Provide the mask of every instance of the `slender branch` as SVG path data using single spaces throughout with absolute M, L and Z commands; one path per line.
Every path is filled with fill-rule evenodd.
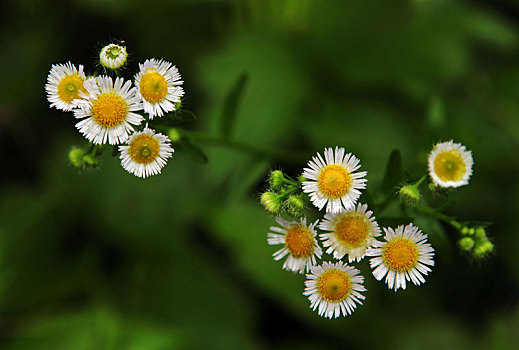
M 448 224 L 449 224 L 458 230 L 461 230 L 464 226 L 454 218 L 444 214 L 438 211 L 438 210 L 425 205 L 419 205 L 413 208 L 415 209 L 415 210 L 424 214 L 426 214 L 435 217 L 440 220 Z
M 212 135 L 202 132 L 189 132 L 188 134 L 193 140 L 198 142 L 216 146 L 229 148 L 256 156 L 263 159 L 274 160 L 284 163 L 298 165 L 307 161 L 309 157 L 306 154 L 297 152 L 285 152 L 270 148 L 252 145 L 244 142 L 218 136 Z

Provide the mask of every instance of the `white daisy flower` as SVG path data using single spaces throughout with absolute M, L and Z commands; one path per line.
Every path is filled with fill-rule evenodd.
M 432 151 L 429 153 L 428 160 L 429 175 L 435 185 L 446 188 L 450 187 L 454 188 L 467 185 L 472 174 L 473 158 L 470 150 L 468 152 L 463 144 L 455 143 L 451 140 L 451 141 L 436 144 Z
M 339 261 L 336 263 L 325 262 L 321 265 L 315 266 L 311 269 L 311 273 L 306 275 L 305 288 L 303 294 L 309 298 L 310 302 L 310 307 L 314 310 L 318 309 L 318 314 L 327 318 L 336 318 L 342 315 L 346 316 L 352 314 L 358 304 L 361 304 L 366 297 L 359 292 L 367 291 L 363 285 L 364 277 L 360 275 L 358 270 Z
M 304 167 L 303 176 L 313 181 L 307 181 L 303 182 L 303 191 L 308 193 L 313 204 L 321 210 L 327 203 L 326 212 L 337 213 L 343 209 L 347 210 L 353 208 L 361 194 L 360 189 L 366 188 L 367 179 L 362 179 L 366 176 L 367 172 L 353 172 L 360 168 L 359 161 L 352 153 L 345 154 L 345 149 L 336 147 L 334 152 L 332 148 L 326 148 L 324 152 L 325 161 L 319 153 L 308 162 L 309 169 Z
M 274 226 L 270 227 L 271 232 L 269 232 L 267 241 L 269 245 L 276 245 L 283 244 L 284 246 L 273 254 L 274 260 L 279 260 L 288 255 L 283 265 L 283 269 L 298 273 L 310 272 L 310 268 L 316 264 L 316 258 L 320 259 L 322 254 L 322 250 L 319 246 L 316 237 L 316 232 L 314 228 L 318 221 L 311 224 L 307 225 L 306 218 L 301 218 L 299 222 L 293 221 L 288 221 L 279 217 L 275 219 L 281 227 Z
M 318 235 L 323 242 L 323 246 L 328 248 L 326 252 L 333 255 L 335 259 L 340 259 L 347 254 L 350 263 L 354 261 L 359 261 L 365 256 L 367 249 L 371 246 L 374 241 L 374 237 L 379 236 L 381 231 L 374 217 L 372 217 L 372 211 L 367 211 L 367 205 L 358 203 L 356 208 L 337 213 L 326 213 L 323 220 L 319 225 L 319 228 L 324 231 L 332 231 L 329 233 L 325 233 Z
M 84 87 L 86 77 L 81 64 L 78 70 L 70 61 L 65 64 L 60 64 L 52 65 L 51 69 L 47 78 L 47 82 L 45 86 L 48 101 L 52 104 L 49 106 L 65 111 L 69 111 L 77 107 L 76 99 L 80 98 L 79 92 L 87 93 Z
M 119 69 L 125 65 L 127 61 L 128 54 L 125 46 L 121 46 L 116 44 L 110 44 L 103 47 L 100 52 L 99 57 L 99 61 L 102 66 L 107 69 L 115 70 Z
M 155 175 L 160 173 L 162 168 L 166 165 L 167 159 L 171 157 L 174 151 L 170 144 L 170 139 L 166 136 L 160 133 L 156 133 L 151 129 L 146 126 L 143 131 L 134 133 L 129 139 L 126 145 L 119 146 L 121 164 L 125 170 L 139 177 L 145 178 L 149 176 Z
M 90 78 L 86 80 L 84 85 L 89 95 L 80 94 L 85 100 L 76 100 L 80 108 L 74 111 L 76 118 L 86 118 L 75 125 L 79 130 L 87 139 L 95 144 L 103 144 L 107 142 L 110 144 L 119 144 L 128 140 L 129 134 L 134 130 L 132 125 L 139 125 L 145 118 L 133 112 L 142 109 L 142 104 L 136 94 L 136 89 L 131 87 L 132 83 L 130 81 L 124 82 L 123 78 L 116 78 L 114 83 L 111 77 L 105 76 L 100 76 L 96 78 Z
M 184 90 L 179 86 L 183 84 L 178 69 L 172 63 L 162 60 L 148 59 L 143 64 L 139 64 L 140 70 L 135 77 L 135 84 L 137 87 L 137 93 L 143 102 L 144 111 L 149 114 L 150 121 L 156 116 L 162 117 L 164 114 L 176 110 L 175 103 L 181 101 L 181 98 L 184 94 Z
M 405 227 L 402 225 L 395 230 L 391 228 L 384 228 L 386 235 L 384 236 L 385 242 L 374 241 L 374 248 L 368 249 L 367 256 L 374 256 L 370 260 L 370 265 L 373 270 L 374 277 L 379 280 L 386 276 L 385 281 L 390 289 L 398 290 L 399 288 L 406 289 L 406 281 L 412 281 L 416 286 L 425 283 L 424 275 L 426 275 L 432 270 L 427 266 L 434 266 L 433 256 L 435 251 L 427 241 L 427 235 L 423 234 L 419 229 L 411 223 Z

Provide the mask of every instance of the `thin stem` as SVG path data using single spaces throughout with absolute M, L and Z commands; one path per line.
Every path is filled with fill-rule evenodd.
M 211 145 L 229 148 L 253 155 L 263 159 L 275 160 L 284 163 L 297 165 L 304 163 L 308 160 L 308 156 L 305 154 L 293 152 L 285 152 L 274 149 L 252 145 L 247 143 L 209 134 L 202 132 L 189 132 L 188 134 L 193 140 Z
M 458 230 L 462 229 L 463 225 L 452 217 L 451 217 L 440 212 L 438 210 L 425 205 L 419 205 L 413 208 L 415 209 L 415 210 L 422 213 L 435 217 L 440 220 L 444 222 L 449 224 Z

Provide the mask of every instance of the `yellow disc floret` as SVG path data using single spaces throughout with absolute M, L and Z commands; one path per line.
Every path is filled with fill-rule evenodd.
M 466 171 L 465 163 L 459 151 L 455 150 L 449 150 L 451 151 L 440 152 L 436 157 L 434 161 L 434 171 L 439 178 L 443 181 L 459 181 L 464 175 Z
M 352 183 L 352 179 L 350 174 L 343 166 L 336 164 L 332 164 L 324 167 L 318 174 L 317 183 L 320 190 L 326 197 L 331 198 L 340 198 L 344 196 L 349 190 Z
M 285 238 L 285 245 L 289 252 L 296 258 L 305 257 L 312 255 L 314 251 L 315 245 L 315 240 L 312 233 L 308 229 L 307 227 L 300 225 L 296 225 L 289 228 L 286 233 Z
M 407 238 L 398 237 L 389 241 L 382 250 L 382 257 L 390 270 L 401 272 L 402 271 L 408 271 L 415 267 L 418 261 L 419 254 L 417 246 Z
M 344 299 L 348 296 L 351 291 L 352 284 L 349 275 L 343 271 L 336 269 L 332 269 L 324 272 L 319 276 L 317 282 L 317 286 L 319 293 L 324 300 L 331 302 L 338 302 Z
M 346 215 L 348 216 L 340 216 L 335 227 L 334 233 L 337 239 L 344 245 L 349 248 L 356 248 L 360 247 L 365 244 L 366 240 L 369 235 L 369 230 L 368 223 L 362 217 L 356 216 Z
M 86 93 L 86 91 L 83 87 L 83 78 L 78 74 L 72 74 L 66 76 L 60 80 L 57 89 L 59 98 L 63 101 L 69 103 L 73 100 L 79 97 L 79 91 L 82 91 Z
M 148 164 L 152 162 L 156 159 L 160 152 L 160 147 L 159 143 L 156 139 L 149 135 L 145 134 L 142 134 L 135 137 L 130 143 L 128 153 L 135 163 L 142 164 Z
M 91 112 L 93 118 L 96 123 L 104 127 L 111 128 L 121 124 L 125 120 L 128 108 L 127 104 L 121 96 L 111 93 L 103 93 L 93 102 Z
M 168 84 L 163 75 L 153 71 L 147 73 L 143 75 L 140 81 L 139 88 L 140 86 L 140 92 L 143 98 L 150 103 L 154 103 L 161 102 L 167 94 L 168 90 Z

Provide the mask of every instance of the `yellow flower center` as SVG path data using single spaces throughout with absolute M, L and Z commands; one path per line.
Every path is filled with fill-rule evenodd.
M 149 135 L 145 134 L 137 135 L 130 143 L 129 148 L 129 154 L 133 161 L 139 164 L 148 164 L 152 162 L 156 159 L 160 152 L 160 144 L 156 139 Z
M 57 89 L 59 98 L 63 101 L 69 103 L 73 100 L 79 97 L 79 91 L 82 91 L 86 93 L 86 91 L 83 87 L 83 78 L 78 74 L 72 74 L 66 76 L 60 80 Z
M 350 173 L 342 166 L 337 164 L 332 164 L 324 167 L 319 173 L 317 180 L 318 186 L 320 190 L 326 197 L 331 198 L 340 198 L 346 194 L 349 190 L 351 186 L 352 180 Z
M 313 235 L 307 227 L 300 225 L 296 225 L 289 228 L 286 233 L 285 238 L 285 246 L 293 256 L 298 258 L 303 257 L 311 256 L 314 250 L 315 242 Z
M 348 274 L 343 271 L 336 269 L 332 269 L 324 272 L 319 276 L 317 282 L 317 286 L 319 293 L 324 300 L 331 302 L 338 302 L 344 299 L 348 296 L 351 291 L 351 280 Z
M 145 100 L 151 103 L 156 103 L 162 101 L 166 95 L 168 91 L 168 84 L 164 77 L 160 74 L 152 71 L 143 75 L 140 82 L 140 92 Z
M 339 218 L 335 228 L 334 232 L 337 238 L 341 243 L 349 248 L 357 248 L 362 246 L 366 241 L 369 235 L 369 229 L 368 224 L 364 218 L 358 216 L 344 215 Z
M 388 268 L 394 271 L 408 271 L 415 267 L 418 261 L 418 256 L 419 254 L 417 246 L 407 238 L 394 238 L 385 245 L 382 252 L 382 256 Z
M 125 119 L 128 109 L 127 104 L 121 96 L 111 93 L 102 93 L 93 103 L 91 111 L 92 116 L 95 122 L 103 127 L 112 128 L 122 123 Z
M 455 150 L 450 150 L 438 154 L 434 161 L 434 171 L 439 178 L 443 181 L 459 181 L 464 175 L 466 171 L 465 163 L 459 151 Z

